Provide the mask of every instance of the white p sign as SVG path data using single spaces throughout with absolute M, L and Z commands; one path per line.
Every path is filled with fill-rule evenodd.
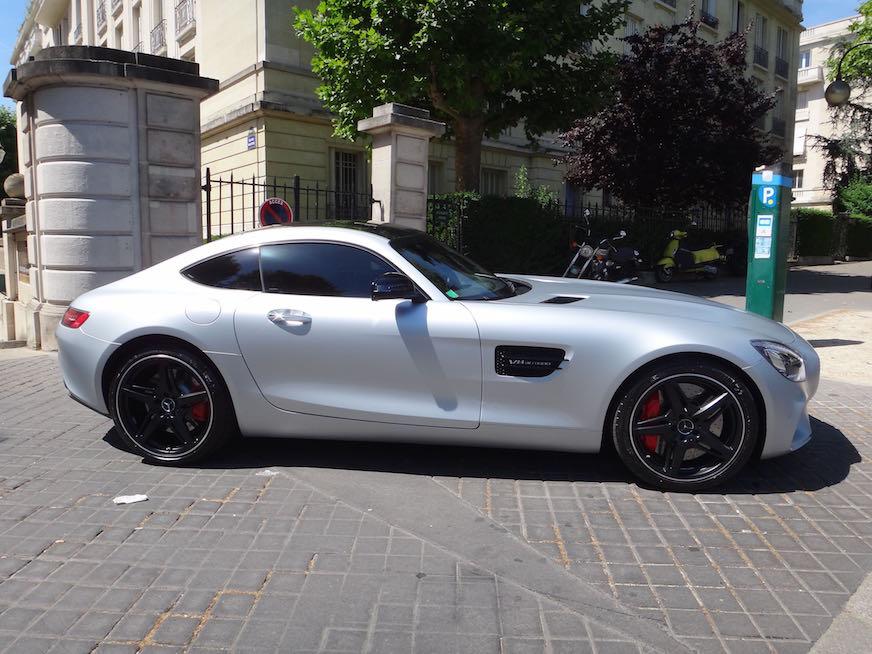
M 759 195 L 760 203 L 765 207 L 769 208 L 774 207 L 776 203 L 777 191 L 776 187 L 772 186 L 761 186 L 759 190 Z

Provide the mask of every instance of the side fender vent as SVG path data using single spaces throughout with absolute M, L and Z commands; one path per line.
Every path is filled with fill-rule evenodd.
M 582 300 L 587 299 L 582 296 L 554 296 L 543 301 L 540 303 L 553 304 L 567 304 L 576 302 Z
M 566 351 L 556 348 L 528 346 L 498 346 L 495 351 L 495 367 L 497 375 L 534 378 L 544 377 L 556 371 L 564 360 Z

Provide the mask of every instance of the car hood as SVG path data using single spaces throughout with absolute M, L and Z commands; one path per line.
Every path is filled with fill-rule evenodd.
M 796 334 L 781 323 L 723 304 L 702 298 L 679 293 L 626 284 L 551 277 L 507 274 L 500 276 L 528 284 L 531 288 L 528 292 L 497 302 L 506 303 L 560 307 L 570 311 L 595 310 L 630 313 L 672 319 L 679 318 L 747 330 L 755 333 L 758 337 L 774 340 L 787 344 L 796 340 Z M 577 301 L 564 303 L 545 303 L 554 298 L 582 298 Z

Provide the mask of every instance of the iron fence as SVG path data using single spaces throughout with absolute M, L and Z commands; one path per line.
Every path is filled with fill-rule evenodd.
M 210 168 L 206 168 L 202 189 L 203 193 L 203 236 L 206 241 L 259 227 L 259 208 L 267 198 L 282 198 L 292 209 L 295 222 L 310 223 L 320 223 L 334 221 L 368 221 L 371 217 L 372 205 L 379 203 L 373 199 L 371 186 L 366 193 L 331 188 L 318 181 L 304 183 L 298 175 L 291 178 L 273 177 L 240 177 L 231 172 L 228 177 L 212 175 Z

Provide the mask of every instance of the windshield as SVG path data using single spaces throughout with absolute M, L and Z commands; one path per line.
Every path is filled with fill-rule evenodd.
M 443 245 L 431 237 L 423 234 L 397 238 L 391 241 L 392 247 L 418 270 L 444 294 L 451 299 L 474 300 L 494 300 L 513 296 L 515 292 L 512 284 L 487 271 L 477 264 L 459 253 Z

